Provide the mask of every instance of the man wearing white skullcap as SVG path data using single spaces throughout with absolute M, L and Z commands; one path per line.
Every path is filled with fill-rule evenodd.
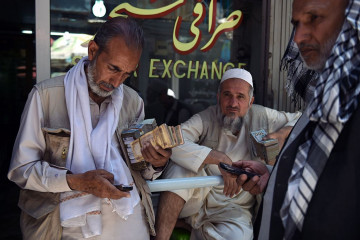
M 268 179 L 269 174 L 266 167 L 258 157 L 254 156 L 250 143 L 250 131 L 264 129 L 271 133 L 271 138 L 278 138 L 279 142 L 283 142 L 292 127 L 300 116 L 300 113 L 285 113 L 254 104 L 252 75 L 244 69 L 230 69 L 225 72 L 221 80 L 217 96 L 218 104 L 207 109 L 197 114 L 181 125 L 185 143 L 173 149 L 170 163 L 163 176 L 169 178 L 222 175 L 224 179 L 224 186 L 179 190 L 171 192 L 165 192 L 161 194 L 156 223 L 157 239 L 169 239 L 178 217 L 185 219 L 192 229 L 191 239 L 240 239 L 244 240 L 253 238 L 252 219 L 257 203 Z M 256 172 L 263 176 L 251 178 L 245 185 L 246 175 L 241 175 L 238 179 L 232 175 L 217 168 L 220 161 L 229 164 L 235 163 L 245 168 L 249 162 L 256 166 Z M 243 191 L 241 186 L 245 189 L 253 189 L 249 192 Z
M 228 79 L 235 78 L 241 79 L 247 82 L 252 87 L 253 87 L 253 83 L 251 74 L 247 71 L 243 69 L 235 68 L 236 69 L 231 69 L 226 71 L 223 75 L 220 82 L 221 83 L 226 80 Z

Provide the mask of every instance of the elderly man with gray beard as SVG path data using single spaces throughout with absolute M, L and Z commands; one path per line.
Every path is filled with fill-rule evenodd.
M 64 240 L 81 239 L 121 239 L 144 240 L 155 234 L 154 227 L 154 217 L 149 190 L 145 180 L 157 178 L 171 155 L 171 150 L 151 147 L 151 144 L 143 146 L 142 153 L 149 167 L 142 172 L 133 170 L 119 136 L 123 130 L 138 120 L 144 120 L 144 103 L 136 92 L 122 83 L 135 71 L 141 57 L 144 41 L 143 29 L 131 18 L 118 17 L 109 20 L 103 24 L 88 45 L 88 56 L 83 58 L 65 75 L 43 81 L 35 85 L 30 94 L 23 113 L 19 131 L 14 147 L 8 178 L 16 183 L 20 188 L 19 206 L 22 210 L 20 224 L 24 239 L 60 239 Z M 116 185 L 133 185 L 133 189 L 128 192 L 119 190 Z
M 285 113 L 254 104 L 252 75 L 247 71 L 242 69 L 230 69 L 225 72 L 221 80 L 217 96 L 218 104 L 196 114 L 186 122 L 181 125 L 185 141 L 184 145 L 174 148 L 171 157 L 172 161 L 164 174 L 164 178 L 173 178 L 218 175 L 222 175 L 224 179 L 224 186 L 179 190 L 171 192 L 165 192 L 161 194 L 156 221 L 156 239 L 169 239 L 178 217 L 183 218 L 192 228 L 191 239 L 253 239 L 252 219 L 257 203 L 260 198 L 269 176 L 268 170 L 261 160 L 252 154 L 250 139 L 250 131 L 264 129 L 271 133 L 270 137 L 279 139 L 280 147 L 302 113 Z M 252 162 L 252 169 L 262 177 L 255 176 L 246 183 L 251 191 L 243 191 L 242 186 L 247 179 L 246 175 L 241 175 L 238 179 L 234 176 L 219 169 L 218 164 L 223 162 L 231 165 L 240 160 L 245 160 L 241 163 L 244 168 L 248 162 Z
M 293 0 L 292 11 L 292 20 L 295 30 L 292 41 L 298 46 L 298 51 L 304 64 L 307 68 L 317 72 L 318 76 L 314 92 L 304 113 L 294 128 L 285 145 L 271 174 L 265 194 L 261 213 L 258 217 L 256 234 L 260 240 L 277 239 L 325 239 L 329 240 L 338 239 L 360 239 L 360 221 L 359 217 L 360 209 L 359 199 L 360 193 L 360 151 L 359 147 L 360 131 L 358 125 L 360 121 L 360 109 L 359 105 L 360 91 L 360 0 Z M 302 75 L 294 77 L 301 79 Z

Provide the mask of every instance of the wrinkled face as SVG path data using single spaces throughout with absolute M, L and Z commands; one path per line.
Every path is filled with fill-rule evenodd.
M 346 0 L 294 0 L 293 5 L 292 22 L 296 30 L 294 40 L 298 46 L 302 57 L 308 67 L 314 70 L 322 70 L 329 56 L 343 24 L 345 16 L 345 11 L 348 1 Z
M 141 50 L 135 50 L 126 46 L 124 40 L 119 37 L 116 37 L 109 40 L 106 48 L 97 55 L 99 49 L 97 44 L 92 40 L 89 44 L 88 54 L 90 62 L 88 69 L 88 79 L 90 90 L 98 96 L 105 97 L 110 96 L 114 89 L 118 87 L 135 71 L 141 56 Z
M 250 99 L 249 93 L 250 89 L 250 85 L 246 81 L 239 79 L 234 78 L 226 80 L 222 83 L 220 87 L 220 91 L 218 94 L 218 101 L 220 105 L 221 113 L 227 117 L 235 118 L 238 117 L 244 117 L 247 113 L 251 106 L 254 100 L 254 96 Z

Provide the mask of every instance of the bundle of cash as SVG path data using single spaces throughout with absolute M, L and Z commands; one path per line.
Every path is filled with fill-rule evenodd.
M 132 169 L 137 170 L 142 170 L 146 168 L 147 164 L 143 157 L 141 153 L 141 149 L 143 145 L 147 143 L 151 143 L 154 147 L 157 145 L 164 149 L 169 148 L 175 147 L 184 143 L 180 125 L 174 127 L 163 124 L 157 127 L 155 119 L 147 119 L 142 122 L 138 124 L 133 125 L 123 131 L 121 135 L 122 140 L 126 148 L 127 153 L 130 160 L 131 165 Z
M 263 129 L 261 129 L 257 131 L 254 131 L 250 133 L 252 141 L 252 145 L 255 155 L 262 159 L 267 163 L 265 164 L 274 165 L 276 158 L 276 157 L 279 153 L 279 148 L 278 141 L 277 139 L 273 139 L 263 140 L 263 137 L 267 135 L 267 132 Z

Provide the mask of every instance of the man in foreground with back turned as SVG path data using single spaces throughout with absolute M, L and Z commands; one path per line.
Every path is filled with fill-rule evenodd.
M 360 91 L 360 0 L 294 0 L 293 5 L 292 21 L 295 28 L 294 40 L 298 47 L 303 60 L 309 69 L 317 70 L 320 76 L 317 82 L 314 95 L 307 108 L 293 129 L 288 141 L 282 151 L 271 175 L 264 198 L 262 216 L 257 223 L 261 223 L 257 239 L 360 239 L 359 221 L 360 207 L 360 151 L 359 147 L 360 135 L 360 129 L 358 125 L 360 121 L 359 95 Z
M 20 223 L 24 239 L 115 239 L 149 239 L 149 235 L 155 235 L 154 226 L 154 215 L 148 186 L 143 178 L 152 179 L 159 175 L 160 167 L 164 166 L 171 155 L 171 151 L 146 145 L 142 151 L 144 157 L 150 164 L 148 169 L 141 173 L 131 169 L 130 162 L 120 141 L 120 135 L 123 129 L 144 118 L 144 103 L 137 93 L 122 83 L 136 70 L 143 48 L 143 31 L 133 19 L 119 17 L 109 20 L 101 26 L 94 39 L 88 43 L 88 57 L 84 58 L 65 75 L 36 84 L 30 94 L 23 113 L 19 132 L 14 147 L 8 177 L 22 188 L 19 200 L 19 206 L 22 211 Z M 119 191 L 114 185 L 134 185 L 130 192 Z
M 289 132 L 300 116 L 300 113 L 285 113 L 254 104 L 252 75 L 244 69 L 230 69 L 225 72 L 221 80 L 217 97 L 219 103 L 197 114 L 181 125 L 185 141 L 183 145 L 173 148 L 170 164 L 164 174 L 164 178 L 173 178 L 203 176 L 222 175 L 224 179 L 224 186 L 220 186 L 164 192 L 161 194 L 156 221 L 157 239 L 169 239 L 178 217 L 185 219 L 192 229 L 191 239 L 212 239 L 223 240 L 240 239 L 244 240 L 253 238 L 252 219 L 253 215 L 256 211 L 256 197 L 259 199 L 268 179 L 269 173 L 266 167 L 254 153 L 251 148 L 250 132 L 263 129 L 271 133 L 271 138 L 277 138 L 281 146 Z M 254 171 L 262 176 L 256 176 L 249 180 L 247 187 L 253 186 L 249 192 L 241 189 L 247 175 L 240 175 L 238 183 L 236 176 L 219 169 L 217 165 L 221 162 L 231 165 L 237 160 L 247 160 L 241 162 L 243 167 L 252 166 Z

